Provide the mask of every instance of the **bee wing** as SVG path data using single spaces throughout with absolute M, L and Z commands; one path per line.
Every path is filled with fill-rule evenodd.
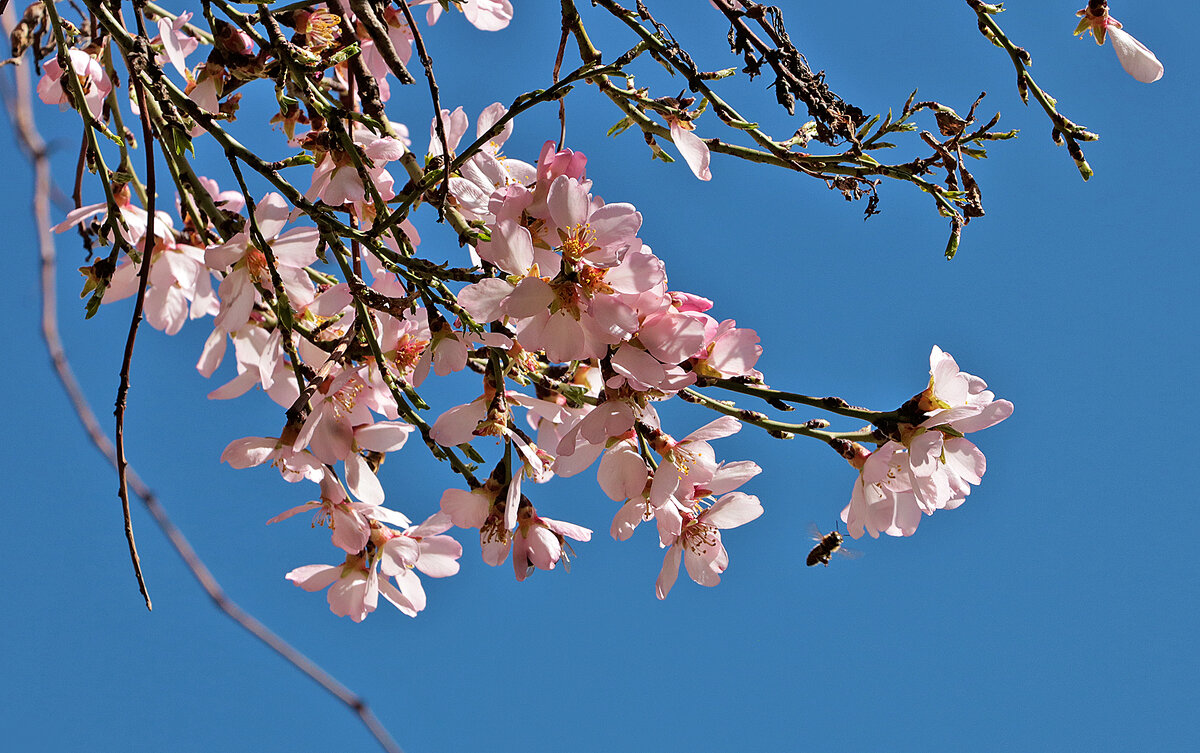
M 823 539 L 824 535 L 815 523 L 811 521 L 808 525 L 808 531 L 812 539 L 819 542 Z
M 864 553 L 862 551 L 854 549 L 849 549 L 842 545 L 837 551 L 838 554 L 849 559 L 858 559 L 862 557 Z
M 564 540 L 563 543 L 563 548 L 560 554 L 560 561 L 563 565 L 565 572 L 569 574 L 571 567 L 571 559 L 569 558 L 576 556 L 574 550 L 568 542 Z

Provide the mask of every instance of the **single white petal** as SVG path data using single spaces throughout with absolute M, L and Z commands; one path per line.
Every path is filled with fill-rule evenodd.
M 1144 83 L 1151 83 L 1160 79 L 1165 71 L 1162 64 L 1151 51 L 1131 35 L 1121 29 L 1111 25 L 1107 31 L 1115 52 L 1124 70 L 1137 80 Z

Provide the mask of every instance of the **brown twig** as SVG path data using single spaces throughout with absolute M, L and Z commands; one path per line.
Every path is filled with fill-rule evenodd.
M 124 351 L 115 406 L 115 429 L 116 461 L 126 537 L 139 588 L 148 609 L 152 609 L 152 603 L 147 590 L 141 568 L 131 521 L 127 475 L 128 464 L 124 444 L 124 431 L 132 358 L 139 326 L 143 318 L 144 303 L 155 246 L 156 178 L 154 155 L 154 144 L 144 86 L 136 76 L 131 76 L 140 107 L 146 170 L 146 198 L 147 224 L 143 239 L 138 288 Z M 138 40 L 146 43 L 145 50 L 149 50 L 142 15 L 136 14 L 139 30 Z M 142 63 L 149 62 L 141 57 Z
M 256 218 L 255 203 L 238 163 L 236 155 L 226 150 L 226 156 L 245 199 L 248 219 L 248 243 L 252 242 L 264 255 L 274 290 L 275 311 L 283 335 L 282 346 L 292 363 L 294 374 L 297 381 L 297 389 L 303 390 L 305 386 L 305 377 L 303 363 L 296 351 L 293 337 L 294 325 L 290 301 L 278 269 L 278 265 L 269 242 L 262 234 Z
M 428 81 L 435 117 L 435 128 L 442 148 L 444 164 L 441 189 L 437 204 L 440 218 L 444 217 L 444 210 L 448 194 L 449 179 L 450 173 L 449 164 L 451 157 L 441 112 L 438 86 L 435 79 L 431 59 L 428 54 L 421 35 L 417 27 L 412 13 L 406 2 L 399 2 L 399 7 L 404 15 L 414 38 L 414 42 Z
M 34 169 L 33 213 L 39 240 L 41 289 L 41 326 L 43 338 L 57 375 L 89 439 L 115 468 L 116 451 L 101 427 L 72 371 L 59 335 L 56 312 L 55 273 L 56 256 L 51 224 L 49 198 L 52 188 L 49 157 L 45 144 L 34 124 L 31 106 L 31 85 L 27 68 L 17 70 L 17 95 L 6 104 L 17 136 Z M 246 630 L 353 710 L 383 748 L 390 753 L 402 753 L 401 749 L 363 699 L 350 690 L 229 599 L 182 533 L 172 522 L 156 496 L 132 467 L 127 472 L 129 487 L 145 506 L 193 575 L 217 607 Z
M 823 78 L 823 73 L 814 74 L 804 58 L 791 41 L 783 25 L 782 14 L 778 8 L 747 1 L 741 4 L 741 10 L 728 0 L 715 0 L 715 5 L 731 24 L 731 36 L 735 49 L 743 54 L 750 76 L 755 75 L 764 60 L 776 73 L 775 85 L 778 101 L 792 114 L 796 98 L 804 102 L 817 125 L 819 142 L 832 145 L 842 138 L 857 147 L 860 143 L 855 131 L 867 119 L 861 110 L 845 102 L 828 88 Z M 745 18 L 753 18 L 773 44 L 768 46 L 746 25 Z M 755 59 L 751 47 L 762 59 Z
M 558 83 L 566 46 L 571 31 L 566 16 L 563 17 L 561 36 L 552 73 L 552 80 L 554 84 Z M 557 151 L 561 151 L 565 144 L 566 121 L 565 108 L 565 97 L 558 100 L 559 108 L 560 134 L 557 145 Z
M 371 38 L 388 68 L 402 85 L 414 84 L 416 80 L 401 61 L 387 31 L 387 26 L 377 14 L 369 0 L 348 0 L 350 7 Z M 416 35 L 416 28 L 407 9 L 407 3 L 399 3 L 406 14 L 411 29 Z

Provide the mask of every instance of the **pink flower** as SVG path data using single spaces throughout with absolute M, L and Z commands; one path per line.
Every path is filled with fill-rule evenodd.
M 379 580 L 376 572 L 367 568 L 364 558 L 358 555 L 348 555 L 343 565 L 308 565 L 291 570 L 285 577 L 306 591 L 315 592 L 329 587 L 327 598 L 331 611 L 338 616 L 348 616 L 356 622 L 361 622 L 368 614 L 376 609 L 379 592 Z M 415 616 L 416 610 L 410 604 L 400 609 Z
M 208 394 L 208 399 L 231 399 L 242 395 L 258 384 L 279 406 L 288 407 L 300 396 L 294 373 L 286 360 L 282 344 L 282 331 L 278 328 L 271 332 L 257 326 L 247 326 L 227 336 L 234 342 L 238 374 L 234 379 Z M 209 377 L 222 362 L 227 345 L 225 332 L 215 329 L 207 339 L 196 368 L 202 376 Z
M 205 62 L 197 66 L 195 76 L 188 76 L 188 82 L 185 88 L 185 93 L 203 111 L 211 115 L 217 115 L 220 110 L 220 101 L 229 72 L 221 65 L 216 63 Z M 189 133 L 193 137 L 197 137 L 205 132 L 204 126 L 197 122 Z
M 381 421 L 354 426 L 351 454 L 343 459 L 345 466 L 347 487 L 358 499 L 371 504 L 381 504 L 384 500 L 384 491 L 373 470 L 360 453 L 364 451 L 382 453 L 397 451 L 403 447 L 409 434 L 416 428 L 412 425 L 398 421 Z
M 925 411 L 927 418 L 919 426 L 929 428 L 946 425 L 961 434 L 982 430 L 1006 419 L 1013 411 L 1013 404 L 1006 400 L 997 400 L 983 379 L 960 370 L 955 359 L 935 345 L 930 353 L 930 383 L 928 388 L 914 398 L 920 410 Z
M 876 538 L 881 532 L 894 536 L 910 536 L 916 531 L 922 513 L 932 515 L 935 510 L 956 508 L 962 504 L 986 471 L 986 461 L 982 452 L 962 435 L 989 427 L 1006 419 L 1013 411 L 1012 402 L 997 400 L 982 378 L 961 371 L 953 357 L 934 345 L 930 357 L 930 385 L 902 409 L 923 411 L 927 418 L 917 425 L 902 423 L 898 426 L 902 442 L 889 441 L 868 455 L 864 449 L 849 461 L 860 471 L 849 505 L 840 513 L 854 539 L 866 532 Z
M 344 565 L 309 565 L 294 569 L 287 574 L 286 578 L 307 591 L 314 592 L 330 587 L 327 599 L 332 612 L 339 616 L 348 616 L 356 622 L 360 622 L 377 608 L 379 594 L 407 615 L 413 617 L 424 607 L 424 593 L 415 575 L 408 571 L 399 580 L 405 588 L 397 588 L 386 580 L 380 580 L 375 569 L 376 562 L 368 563 L 365 557 L 356 554 L 347 556 Z
M 865 531 L 876 539 L 881 532 L 893 536 L 909 536 L 915 532 L 920 521 L 922 509 L 914 491 L 912 477 L 907 465 L 907 452 L 897 442 L 888 442 L 863 460 L 859 477 L 856 481 L 849 504 L 841 511 L 841 518 L 847 525 L 851 538 L 860 538 Z
M 84 103 L 93 117 L 100 119 L 104 101 L 112 89 L 112 84 L 99 62 L 82 50 L 70 49 L 67 52 L 69 63 L 83 91 Z M 44 74 L 37 86 L 37 94 L 45 104 L 69 105 L 70 101 L 61 80 L 63 72 L 58 59 L 54 58 L 44 64 Z
M 354 371 L 342 370 L 326 378 L 317 389 L 311 400 L 311 409 L 297 436 L 293 449 L 299 451 L 307 446 L 322 462 L 332 463 L 349 458 L 354 452 L 354 427 L 373 423 L 370 409 L 357 397 L 367 387 Z
M 390 97 L 390 85 L 388 79 L 391 74 L 390 69 L 379 52 L 376 45 L 364 28 L 359 25 L 358 35 L 362 58 L 367 69 L 375 78 L 379 88 L 381 101 L 386 102 Z M 413 35 L 401 13 L 392 6 L 383 10 L 382 19 L 386 24 L 388 36 L 400 62 L 407 64 L 411 57 L 413 44 Z
M 635 235 L 642 224 L 642 215 L 629 203 L 605 204 L 587 193 L 590 185 L 566 175 L 560 175 L 550 184 L 547 195 L 547 205 L 552 223 L 550 227 L 550 245 L 560 248 L 565 266 L 572 267 L 580 262 L 602 268 L 614 267 L 622 261 L 627 253 L 640 249 L 642 244 Z
M 758 518 L 764 511 L 757 497 L 739 492 L 733 492 L 722 497 L 710 507 L 697 514 L 691 511 L 684 512 L 681 533 L 662 543 L 669 547 L 656 586 L 656 594 L 659 599 L 665 599 L 676 580 L 681 558 L 690 577 L 700 585 L 712 587 L 719 583 L 721 574 L 727 568 L 729 559 L 721 539 L 720 530 L 739 526 Z
M 440 112 L 440 118 L 446 138 L 447 145 L 452 153 L 466 132 L 468 127 L 469 120 L 461 105 L 452 112 L 443 108 Z M 429 157 L 442 155 L 442 145 L 437 132 L 437 120 L 431 120 L 430 129 L 430 144 L 427 154 Z
M 1151 83 L 1160 79 L 1164 72 L 1164 66 L 1148 48 L 1131 35 L 1121 29 L 1119 25 L 1109 27 L 1109 35 L 1114 50 L 1124 70 L 1137 80 L 1143 83 Z
M 265 253 L 258 248 L 248 223 L 246 228 L 224 244 L 208 249 L 205 256 L 208 267 L 226 274 L 218 289 L 222 309 L 214 321 L 215 328 L 224 332 L 232 332 L 244 326 L 249 320 L 255 304 L 259 299 L 258 287 L 275 292 Z M 281 195 L 272 192 L 265 195 L 255 208 L 255 220 L 264 240 L 268 243 L 275 259 L 277 271 L 293 307 L 299 308 L 311 302 L 315 295 L 315 289 L 304 268 L 317 260 L 316 249 L 319 233 L 315 228 L 297 228 L 281 234 L 288 218 L 288 204 Z
M 371 520 L 377 520 L 399 526 L 407 526 L 412 523 L 406 516 L 371 503 L 351 501 L 338 481 L 330 474 L 321 479 L 321 498 L 287 510 L 266 521 L 270 524 L 284 520 L 302 512 L 314 510 L 313 527 L 328 525 L 332 532 L 332 543 L 350 554 L 357 554 L 366 547 L 371 534 Z
M 501 153 L 502 146 L 513 131 L 512 121 L 508 121 L 498 135 L 494 136 L 460 168 L 460 174 L 450 177 L 450 191 L 458 201 L 460 210 L 469 220 L 481 220 L 490 225 L 498 221 L 491 208 L 494 196 L 499 192 L 510 187 L 518 188 L 526 193 L 525 185 L 533 185 L 537 179 L 537 168 L 521 161 L 504 157 Z M 476 135 L 480 137 L 507 113 L 507 109 L 500 103 L 494 103 L 483 110 L 477 120 Z M 516 211 L 510 219 L 519 219 L 520 212 Z
M 432 577 L 450 577 L 459 571 L 458 559 L 462 556 L 462 546 L 450 536 L 441 535 L 452 526 L 451 516 L 445 512 L 438 512 L 419 525 L 410 527 L 401 533 L 392 535 L 381 547 L 380 569 L 387 576 L 397 576 L 407 569 L 415 568 Z
M 373 215 L 373 196 L 364 187 L 358 172 L 349 155 L 338 151 L 330 151 L 319 155 L 319 162 L 313 173 L 312 183 L 305 195 L 305 199 L 314 200 L 319 199 L 331 206 L 338 207 L 351 203 L 369 215 Z M 366 173 L 384 201 L 394 199 L 393 178 L 386 168 L 387 162 L 400 159 L 406 151 L 406 142 L 398 138 L 377 135 L 367 128 L 356 124 L 351 135 L 354 142 L 361 147 L 367 160 Z
M 513 8 L 509 0 L 459 0 L 459 4 L 466 20 L 477 28 L 484 31 L 496 31 L 505 28 L 513 18 Z M 414 6 L 430 5 L 427 14 L 427 22 L 431 25 L 435 24 L 443 10 L 438 0 L 418 0 L 409 4 Z
M 479 528 L 482 559 L 490 566 L 498 566 L 506 559 L 512 544 L 511 530 L 517 525 L 519 504 L 521 500 L 520 490 L 522 474 L 518 473 L 510 483 L 504 484 L 490 478 L 484 486 L 469 492 L 455 489 L 447 490 L 441 498 L 441 508 L 458 527 Z
M 461 7 L 467 21 L 479 29 L 485 31 L 497 31 L 506 28 L 513 16 L 513 7 L 509 0 L 462 0 Z
M 429 367 L 428 347 L 432 336 L 430 332 L 427 312 L 423 307 L 405 312 L 401 319 L 385 313 L 375 313 L 377 323 L 375 327 L 384 361 L 393 375 L 418 387 L 427 375 Z M 347 304 L 353 300 L 347 287 L 345 294 Z M 372 367 L 371 374 L 376 372 Z
M 272 437 L 247 437 L 230 442 L 223 451 L 220 460 L 228 463 L 237 470 L 268 463 L 278 469 L 285 481 L 294 483 L 306 478 L 311 481 L 320 482 L 325 478 L 326 472 L 322 464 L 310 453 L 306 451 L 297 452 L 292 450 L 290 441 Z
M 569 523 L 539 517 L 532 504 L 523 501 L 518 511 L 518 525 L 513 537 L 512 547 L 514 571 L 517 580 L 522 581 L 536 569 L 553 570 L 560 559 L 569 563 L 562 549 L 566 545 L 564 537 L 585 542 L 591 539 L 592 530 Z
M 718 325 L 714 319 L 706 317 L 711 324 L 706 329 L 705 344 L 700 352 L 692 357 L 693 370 L 702 375 L 712 377 L 729 378 L 738 376 L 763 377 L 754 367 L 762 353 L 762 348 L 755 330 L 736 327 L 734 320 L 725 320 Z
M 122 237 L 133 246 L 143 239 L 148 225 L 148 212 L 132 203 L 131 193 L 128 185 L 113 185 L 114 201 L 121 219 L 114 222 Z M 103 202 L 91 205 L 82 206 L 69 212 L 64 220 L 53 228 L 54 232 L 60 233 L 97 215 L 107 218 L 108 203 Z M 155 237 L 173 243 L 173 221 L 167 213 L 158 209 L 155 214 Z M 120 226 L 123 221 L 125 227 Z
M 212 287 L 210 274 L 204 263 L 204 251 L 191 245 L 157 243 L 153 251 L 144 308 L 147 321 L 154 327 L 170 335 L 177 334 L 187 320 L 215 313 L 219 310 L 219 303 Z M 126 257 L 114 272 L 103 302 L 110 303 L 135 295 L 139 288 L 140 264 Z
M 680 485 L 705 486 L 712 480 L 718 469 L 714 450 L 708 441 L 729 436 L 739 432 L 742 427 L 741 421 L 728 416 L 716 419 L 694 431 L 679 441 L 660 431 L 651 439 L 652 448 L 661 455 L 664 461 L 656 475 L 667 476 L 667 471 L 673 468 Z M 691 487 L 683 486 L 685 490 Z

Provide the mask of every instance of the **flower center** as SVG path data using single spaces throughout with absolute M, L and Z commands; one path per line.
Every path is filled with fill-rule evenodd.
M 585 222 L 570 229 L 563 238 L 561 249 L 564 259 L 570 262 L 578 262 L 590 249 L 594 247 L 595 235 L 589 224 Z
M 392 358 L 394 362 L 401 371 L 407 371 L 413 368 L 428 345 L 428 341 L 416 338 L 406 333 L 399 338 L 394 349 Z
M 257 248 L 250 248 L 244 257 L 246 269 L 253 280 L 261 284 L 268 270 L 267 260 L 265 254 Z

